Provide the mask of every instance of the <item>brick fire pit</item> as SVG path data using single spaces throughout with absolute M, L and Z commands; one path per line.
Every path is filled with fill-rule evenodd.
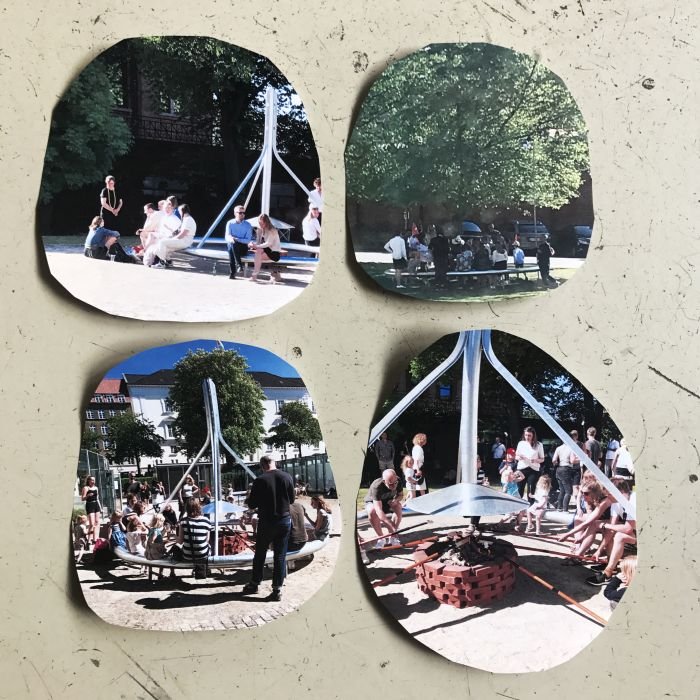
M 435 560 L 427 561 L 416 568 L 416 581 L 421 591 L 441 603 L 463 608 L 474 605 L 487 605 L 503 598 L 513 589 L 515 582 L 515 567 L 504 556 L 515 559 L 517 554 L 513 546 L 506 542 L 498 542 L 491 551 L 473 539 L 468 546 L 459 548 L 454 547 Z M 430 543 L 419 545 L 414 554 L 414 560 L 418 562 L 428 558 Z

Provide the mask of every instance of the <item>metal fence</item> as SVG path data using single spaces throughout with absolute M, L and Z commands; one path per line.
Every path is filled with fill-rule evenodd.
M 79 481 L 79 491 L 81 490 L 88 476 L 94 476 L 104 517 L 115 509 L 118 488 L 116 478 L 105 457 L 97 453 L 84 449 L 80 449 L 77 474 Z

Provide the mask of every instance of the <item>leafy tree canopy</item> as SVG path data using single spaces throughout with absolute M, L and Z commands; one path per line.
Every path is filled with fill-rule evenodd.
M 539 206 L 558 208 L 578 194 L 582 173 L 589 167 L 585 122 L 571 94 L 559 78 L 532 57 L 490 44 L 446 44 L 429 46 L 390 66 L 370 88 L 352 133 L 346 155 L 348 195 L 353 198 L 386 202 L 401 206 L 429 203 L 448 205 L 458 212 L 480 207 L 510 207 L 533 201 Z
M 85 449 L 90 451 L 97 452 L 99 448 L 99 437 L 96 431 L 91 430 L 88 428 L 86 428 L 83 433 L 81 437 L 81 449 Z
M 179 442 L 190 457 L 195 455 L 201 448 L 207 437 L 202 383 L 204 379 L 211 378 L 216 386 L 221 426 L 226 442 L 241 455 L 251 454 L 259 448 L 263 434 L 264 395 L 259 385 L 248 373 L 246 360 L 234 350 L 215 349 L 209 352 L 201 350 L 190 352 L 174 366 L 175 380 L 170 392 L 169 400 L 178 415 L 172 426 Z
M 87 184 L 102 181 L 106 173 L 110 171 L 115 160 L 129 151 L 133 140 L 130 130 L 124 120 L 113 112 L 115 100 L 109 86 L 108 74 L 103 60 L 99 58 L 88 65 L 72 83 L 55 108 L 52 117 L 50 134 L 46 152 L 40 195 L 41 204 L 48 204 L 60 191 L 77 189 Z
M 107 420 L 107 439 L 111 441 L 111 446 L 106 452 L 109 459 L 114 462 L 121 463 L 132 461 L 136 463 L 139 476 L 141 472 L 140 460 L 142 456 L 160 457 L 162 453 L 161 443 L 162 439 L 156 432 L 152 422 L 134 415 L 129 412 L 123 412 Z
M 322 440 L 322 436 L 319 423 L 307 406 L 301 402 L 295 401 L 285 403 L 280 410 L 280 423 L 271 430 L 271 435 L 263 441 L 267 444 L 283 450 L 289 442 L 294 444 L 301 455 L 301 444 L 317 444 Z

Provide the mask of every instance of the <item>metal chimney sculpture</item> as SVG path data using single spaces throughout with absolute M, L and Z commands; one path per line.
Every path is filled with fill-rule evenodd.
M 579 458 L 586 468 L 593 472 L 599 481 L 625 509 L 631 518 L 637 518 L 633 507 L 608 478 L 532 395 L 497 358 L 491 346 L 491 330 L 461 331 L 452 353 L 394 406 L 370 431 L 369 447 L 396 421 L 401 414 L 423 394 L 426 389 L 430 386 L 462 357 L 463 363 L 459 441 L 457 465 L 458 483 L 435 492 L 412 499 L 407 507 L 414 511 L 429 514 L 451 516 L 475 516 L 504 514 L 521 510 L 529 504 L 524 501 L 476 484 L 477 427 L 480 367 L 482 352 L 493 367 L 539 416 L 546 424 Z
M 272 165 L 274 157 L 302 190 L 308 195 L 309 190 L 280 156 L 277 145 L 277 91 L 271 87 L 267 87 L 265 95 L 265 119 L 263 139 L 263 143 L 260 154 L 257 160 L 202 238 L 197 244 L 195 248 L 202 248 L 208 239 L 233 205 L 253 176 L 254 178 L 244 204 L 247 209 L 259 179 L 262 174 L 261 193 L 261 205 L 260 212 L 269 215 L 270 210 Z M 273 225 L 284 224 L 273 219 Z

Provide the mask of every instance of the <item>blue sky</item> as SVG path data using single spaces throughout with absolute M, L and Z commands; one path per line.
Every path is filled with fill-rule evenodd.
M 110 369 L 105 375 L 106 378 L 118 378 L 124 373 L 149 374 L 162 369 L 170 369 L 191 350 L 194 351 L 200 349 L 210 351 L 218 345 L 218 341 L 208 340 L 193 341 L 152 348 L 135 355 Z M 247 360 L 249 367 L 252 371 L 262 371 L 285 377 L 300 377 L 294 368 L 276 355 L 264 349 L 254 346 L 223 341 L 224 348 L 235 350 Z

